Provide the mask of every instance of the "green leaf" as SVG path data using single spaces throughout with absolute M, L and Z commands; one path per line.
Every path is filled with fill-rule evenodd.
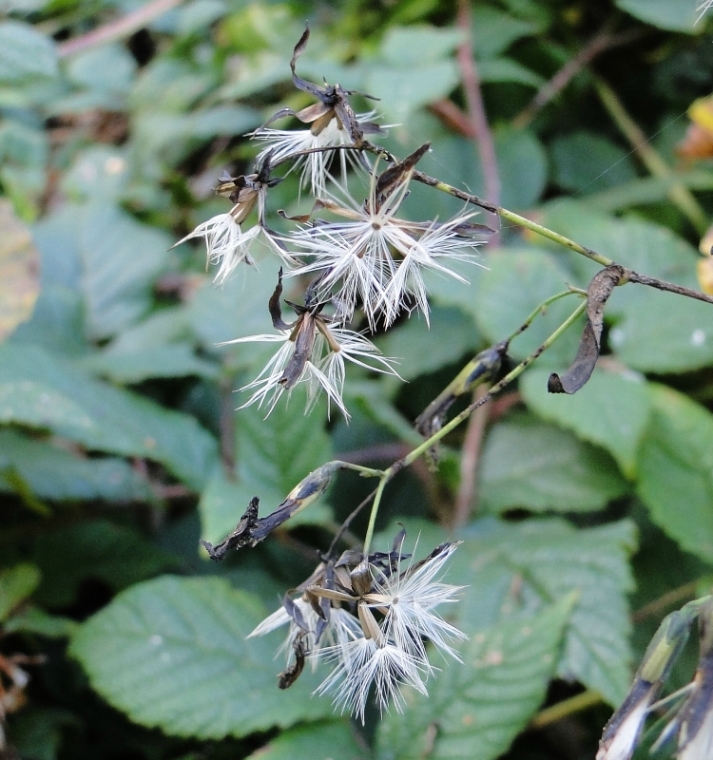
M 471 35 L 475 55 L 479 61 L 479 72 L 485 60 L 493 58 L 506 51 L 509 46 L 518 39 L 532 35 L 541 30 L 542 25 L 518 18 L 512 13 L 507 13 L 488 5 L 477 5 L 472 10 L 472 22 Z
M 653 415 L 640 449 L 638 463 L 639 478 L 637 493 L 649 510 L 652 520 L 685 549 L 709 562 L 713 561 L 713 515 L 711 511 L 713 500 L 713 415 L 703 407 L 673 390 L 664 386 L 650 385 L 650 396 L 653 407 Z
M 27 563 L 21 563 L 0 572 L 0 622 L 5 621 L 16 606 L 32 594 L 40 583 L 41 575 L 39 569 L 34 565 Z
M 695 23 L 700 14 L 698 0 L 677 0 L 673 3 L 668 0 L 615 0 L 618 7 L 636 17 L 660 29 L 691 33 L 695 32 Z M 698 28 L 703 31 L 704 25 L 700 24 Z
M 69 60 L 66 74 L 72 83 L 93 93 L 93 107 L 111 108 L 118 110 L 124 107 L 123 98 L 128 92 L 134 80 L 137 67 L 136 60 L 125 46 L 117 43 L 109 43 L 77 54 Z
M 392 436 L 414 447 L 420 445 L 423 439 L 413 426 L 413 419 L 406 416 L 397 409 L 390 400 L 386 391 L 387 385 L 383 382 L 363 381 L 350 381 L 345 388 L 345 399 L 354 415 L 350 423 L 350 430 L 358 429 L 357 420 L 365 423 L 367 418 L 370 423 L 382 428 Z M 350 438 L 347 445 L 353 445 L 355 438 Z
M 14 490 L 12 477 L 8 482 L 2 475 L 7 471 L 20 478 L 36 496 L 52 500 L 93 499 L 120 502 L 140 501 L 151 499 L 152 495 L 148 482 L 126 461 L 114 458 L 84 458 L 46 442 L 30 439 L 12 430 L 0 430 L 0 490 Z
M 426 61 L 426 62 L 404 67 L 380 63 L 365 74 L 364 90 L 370 94 L 383 100 L 383 107 L 388 119 L 405 122 L 413 111 L 446 96 L 458 85 L 460 78 L 456 64 L 453 60 Z
M 56 77 L 58 73 L 58 62 L 55 47 L 51 39 L 35 30 L 31 25 L 16 21 L 7 20 L 0 23 L 0 82 L 7 83 L 16 83 L 26 79 L 41 77 Z
M 512 82 L 537 87 L 541 86 L 544 82 L 543 78 L 524 66 L 509 58 L 496 58 L 492 59 L 487 59 L 478 65 L 478 72 L 483 82 Z
M 578 530 L 561 520 L 529 520 L 516 525 L 483 521 L 473 524 L 477 535 L 467 539 L 455 555 L 448 576 L 448 582 L 467 585 L 457 609 L 456 625 L 472 636 L 501 616 L 528 609 L 537 609 L 561 599 L 575 590 L 578 597 L 566 635 L 564 651 L 557 670 L 560 677 L 578 680 L 588 688 L 598 691 L 609 704 L 618 705 L 628 691 L 631 675 L 630 628 L 626 595 L 633 586 L 628 558 L 636 544 L 636 529 L 632 522 L 624 521 L 592 529 Z
M 604 212 L 611 212 L 633 206 L 663 202 L 675 185 L 682 185 L 693 190 L 713 190 L 713 176 L 708 172 L 696 170 L 685 172 L 677 172 L 665 177 L 649 177 L 637 178 L 594 194 L 587 197 L 587 203 Z
M 260 515 L 264 516 L 274 510 L 300 481 L 312 471 L 331 460 L 331 444 L 324 428 L 324 417 L 318 413 L 304 414 L 304 394 L 298 388 L 288 403 L 280 402 L 267 419 L 263 411 L 254 406 L 236 411 L 237 447 L 237 472 L 235 481 L 228 480 L 220 469 L 216 469 L 207 489 L 203 492 L 199 506 L 202 526 L 202 537 L 211 542 L 219 540 L 232 530 L 248 505 L 250 498 L 257 496 L 261 499 Z M 319 522 L 329 515 L 317 503 L 300 515 L 302 521 Z
M 277 282 L 279 263 L 275 260 L 260 261 L 260 268 L 245 267 L 235 273 L 223 286 L 216 287 L 208 277 L 196 291 L 187 308 L 187 318 L 193 330 L 205 346 L 225 357 L 231 356 L 231 366 L 237 369 L 252 366 L 253 362 L 274 353 L 274 345 L 266 349 L 262 344 L 242 344 L 235 346 L 219 346 L 216 350 L 216 344 L 243 337 L 270 332 L 272 328 L 268 306 L 268 300 Z M 286 291 L 290 288 L 289 280 L 286 284 Z M 286 298 L 292 297 L 287 291 Z
M 638 374 L 602 364 L 594 372 L 585 386 L 574 395 L 552 394 L 547 392 L 548 371 L 534 368 L 522 376 L 519 388 L 529 408 L 544 419 L 558 424 L 576 433 L 580 438 L 605 448 L 615 459 L 627 477 L 632 478 L 636 475 L 636 459 L 638 448 L 650 417 L 650 401 L 645 380 Z
M 526 129 L 517 129 L 510 127 L 500 127 L 495 132 L 495 146 L 499 173 L 502 186 L 501 204 L 510 209 L 528 209 L 539 200 L 547 184 L 548 164 L 546 153 L 534 133 Z M 471 186 L 472 178 L 464 177 L 466 186 Z M 525 172 L 522 167 L 527 167 Z
M 95 338 L 106 338 L 126 328 L 147 312 L 153 302 L 152 293 L 155 278 L 167 265 L 172 239 L 160 230 L 138 222 L 114 204 L 100 198 L 118 194 L 126 168 L 126 160 L 119 152 L 95 148 L 84 152 L 78 171 L 67 182 L 80 195 L 90 195 L 100 199 L 81 206 L 68 206 L 37 224 L 34 233 L 42 258 L 42 284 L 56 285 L 58 280 L 64 285 L 81 289 L 85 301 L 87 333 Z
M 572 598 L 566 598 L 534 614 L 518 616 L 498 623 L 474 637 L 459 649 L 463 663 L 448 661 L 436 676 L 427 697 L 410 691 L 406 696 L 407 706 L 403 716 L 390 712 L 380 723 L 377 735 L 377 757 L 381 760 L 417 760 L 426 756 L 435 760 L 471 757 L 481 760 L 493 760 L 505 752 L 545 697 L 549 681 L 554 673 L 565 627 L 572 610 Z
M 266 420 L 263 411 L 254 406 L 237 411 L 237 441 L 239 473 L 251 473 L 266 489 L 270 487 L 280 500 L 302 479 L 310 472 L 331 459 L 331 445 L 324 428 L 324 417 L 316 413 L 304 415 L 304 394 L 294 391 L 290 403 L 279 403 Z
M 380 53 L 385 62 L 400 67 L 407 67 L 415 65 L 421 65 L 428 61 L 435 61 L 451 55 L 463 38 L 463 34 L 458 29 L 441 29 L 425 25 L 413 25 L 406 27 L 392 27 L 388 29 L 381 42 Z
M 0 422 L 21 424 L 37 428 L 47 429 L 81 443 L 89 449 L 147 458 L 160 462 L 192 487 L 200 488 L 212 467 L 217 453 L 215 440 L 192 418 L 177 412 L 166 410 L 146 399 L 95 380 L 60 357 L 44 351 L 36 346 L 0 345 Z
M 342 760 L 365 760 L 370 754 L 362 741 L 358 740 L 352 726 L 348 720 L 341 720 L 307 724 L 283 732 L 269 743 L 249 756 L 248 760 L 331 760 L 335 758 Z
M 688 371 L 713 364 L 713 334 L 710 305 L 636 284 L 630 284 L 616 289 L 607 303 L 605 317 L 614 323 L 609 335 L 610 346 L 620 360 L 631 368 L 646 372 L 667 373 Z M 640 273 L 699 290 L 695 267 L 700 258 L 692 246 L 669 230 L 650 222 L 634 219 L 618 220 L 571 202 L 564 202 L 557 208 L 545 213 L 544 224 Z M 578 257 L 571 264 L 579 276 L 574 281 L 583 286 L 597 270 L 593 264 Z
M 85 208 L 84 223 L 80 236 L 80 244 L 83 267 L 82 283 L 88 311 L 87 320 L 90 332 L 94 338 L 106 338 L 124 329 L 147 311 L 151 303 L 151 290 L 154 280 L 167 263 L 171 241 L 165 233 L 139 223 L 115 206 L 97 202 Z
M 18 632 L 30 633 L 51 638 L 63 638 L 71 636 L 78 627 L 78 623 L 72 619 L 60 616 L 51 615 L 38 608 L 28 607 L 10 618 L 3 626 L 3 630 L 6 634 Z
M 152 348 L 130 352 L 107 351 L 91 355 L 76 363 L 93 374 L 107 377 L 117 382 L 135 384 L 150 378 L 167 378 L 192 376 L 215 379 L 219 373 L 218 365 L 199 358 L 195 354 L 192 347 L 186 343 L 157 346 Z
M 144 161 L 155 161 L 158 157 L 163 162 L 173 165 L 180 161 L 196 143 L 206 141 L 218 135 L 232 135 L 244 133 L 260 125 L 261 119 L 258 112 L 245 106 L 227 105 L 220 105 L 204 110 L 197 110 L 190 113 L 182 114 L 150 108 L 140 112 L 136 117 L 132 125 L 135 134 L 133 147 L 135 152 L 134 159 L 139 164 Z
M 572 277 L 555 260 L 553 256 L 538 249 L 498 249 L 488 254 L 488 270 L 477 276 L 475 292 L 468 300 L 478 326 L 492 343 L 500 342 L 517 329 L 542 301 L 566 288 Z M 518 361 L 532 353 L 579 305 L 579 300 L 569 296 L 551 304 L 543 315 L 536 317 L 531 326 L 510 345 L 509 354 Z M 552 367 L 568 366 L 576 352 L 581 332 L 575 325 L 556 342 L 537 362 Z
M 245 639 L 266 614 L 264 608 L 253 595 L 230 587 L 223 579 L 164 577 L 136 586 L 117 596 L 112 603 L 81 626 L 69 649 L 87 671 L 92 686 L 115 707 L 127 713 L 132 720 L 148 727 L 159 727 L 168 734 L 216 740 L 228 736 L 240 737 L 277 726 L 285 728 L 299 721 L 319 719 L 331 714 L 331 705 L 327 699 L 309 698 L 317 682 L 308 668 L 289 692 L 277 689 L 273 641 L 263 638 Z
M 481 508 L 496 512 L 522 508 L 538 511 L 553 510 L 568 512 L 590 511 L 603 508 L 613 499 L 627 493 L 628 487 L 615 464 L 605 452 L 580 441 L 570 433 L 525 415 L 518 415 L 496 425 L 489 433 L 484 447 L 479 478 Z
M 554 166 L 553 179 L 562 188 L 580 193 L 592 193 L 623 184 L 636 178 L 635 166 L 628 152 L 594 132 L 582 130 L 554 139 L 551 145 L 552 157 Z
M 62 177 L 61 190 L 75 201 L 100 201 L 109 203 L 118 202 L 126 191 L 130 177 L 129 167 L 126 149 L 103 145 L 91 145 L 77 154 L 72 165 Z M 77 239 L 75 245 L 82 246 L 78 228 L 74 227 L 68 232 Z M 60 218 L 63 212 L 59 211 L 55 216 Z M 123 217 L 122 222 L 125 227 L 127 217 Z M 86 224 L 87 215 L 81 212 Z
M 100 580 L 116 591 L 176 566 L 176 557 L 160 549 L 134 529 L 114 524 L 106 520 L 92 520 L 44 534 L 35 543 L 34 560 L 42 572 L 42 581 L 37 593 L 37 600 L 52 607 L 66 607 L 74 601 L 81 582 L 87 579 Z

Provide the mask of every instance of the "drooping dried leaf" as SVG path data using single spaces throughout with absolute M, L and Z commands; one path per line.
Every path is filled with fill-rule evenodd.
M 573 394 L 582 388 L 590 378 L 599 356 L 604 307 L 609 297 L 624 274 L 624 268 L 615 264 L 598 272 L 591 281 L 587 291 L 587 319 L 575 360 L 568 370 L 561 376 L 552 372 L 548 381 L 548 392 L 553 393 L 562 393 Z

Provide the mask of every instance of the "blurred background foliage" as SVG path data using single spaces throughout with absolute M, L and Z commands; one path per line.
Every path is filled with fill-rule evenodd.
M 0 491 L 0 715 L 3 758 L 64 759 L 328 758 L 592 758 L 603 723 L 627 691 L 634 665 L 663 614 L 711 586 L 713 538 L 713 313 L 709 305 L 631 286 L 614 294 L 607 309 L 604 355 L 590 383 L 574 397 L 547 396 L 546 375 L 571 363 L 579 336 L 569 333 L 490 408 L 486 420 L 450 436 L 438 473 L 416 465 L 387 488 L 380 527 L 388 538 L 397 519 L 428 549 L 469 513 L 448 580 L 468 586 L 453 618 L 469 635 L 461 665 L 442 662 L 428 700 L 409 696 L 406 714 L 371 715 L 365 730 L 332 713 L 328 698 L 308 697 L 318 678 L 309 672 L 287 693 L 276 689 L 278 636 L 246 643 L 244 636 L 303 577 L 369 486 L 351 474 L 340 477 L 326 498 L 260 547 L 215 565 L 198 552 L 198 538 L 218 541 L 232 528 L 254 494 L 272 509 L 306 473 L 333 457 L 384 467 L 419 441 L 411 422 L 471 356 L 511 332 L 539 302 L 570 284 L 585 286 L 596 266 L 506 224 L 463 283 L 432 277 L 432 329 L 415 316 L 376 338 L 408 383 L 349 372 L 344 396 L 354 419 L 325 421 L 324 408 L 305 418 L 298 397 L 264 418 L 233 392 L 263 366 L 267 354 L 258 346 L 215 346 L 218 342 L 269 330 L 267 306 L 278 266 L 267 260 L 215 288 L 200 246 L 170 247 L 197 224 L 227 208 L 211 194 L 221 170 L 247 174 L 257 150 L 244 136 L 285 104 L 297 110 L 310 102 L 289 80 L 290 53 L 309 19 L 313 39 L 298 65 L 301 76 L 374 94 L 382 123 L 393 125 L 382 144 L 401 157 L 428 139 L 433 145 L 421 168 L 445 181 L 483 196 L 486 189 L 456 52 L 472 45 L 497 159 L 502 203 L 638 271 L 696 288 L 711 288 L 707 229 L 713 204 L 713 54 L 710 18 L 696 22 L 696 0 L 471 0 L 468 29 L 456 23 L 457 5 L 433 0 L 302 2 L 231 0 L 3 0 L 0 26 Z M 428 188 L 414 187 L 407 204 L 413 219 L 446 218 L 463 204 Z M 569 314 L 567 301 L 556 303 L 512 347 L 512 358 L 522 359 Z M 271 192 L 271 224 L 285 225 L 274 210 L 307 211 L 292 175 Z M 477 466 L 474 490 L 462 484 L 463 446 Z M 694 650 L 675 675 L 680 684 L 690 679 Z

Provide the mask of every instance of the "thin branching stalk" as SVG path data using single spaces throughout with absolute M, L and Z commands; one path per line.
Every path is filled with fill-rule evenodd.
M 643 163 L 651 174 L 659 178 L 669 179 L 675 176 L 671 169 L 661 156 L 653 147 L 647 137 L 628 113 L 612 88 L 601 79 L 595 79 L 594 84 L 600 99 L 602 103 L 618 127 L 630 143 Z M 689 189 L 680 183 L 674 183 L 667 194 L 669 198 L 689 220 L 700 235 L 704 234 L 708 227 L 707 216 Z

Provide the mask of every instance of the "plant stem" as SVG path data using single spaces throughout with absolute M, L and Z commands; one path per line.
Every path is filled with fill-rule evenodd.
M 469 0 L 458 0 L 457 25 L 463 36 L 463 42 L 458 46 L 457 55 L 470 122 L 474 131 L 483 172 L 485 195 L 488 201 L 496 205 L 499 204 L 501 186 L 493 137 L 488 122 L 481 90 L 481 82 L 473 52 L 472 27 Z M 493 246 L 499 245 L 499 235 L 497 231 L 491 240 Z
M 616 124 L 629 141 L 650 173 L 655 176 L 662 178 L 671 178 L 676 176 L 662 157 L 652 146 L 644 133 L 626 111 L 623 105 L 613 90 L 603 80 L 595 79 L 595 87 L 602 103 Z M 668 195 L 670 199 L 688 219 L 700 235 L 704 234 L 708 226 L 706 215 L 691 192 L 683 184 L 677 183 L 671 186 Z
M 476 497 L 476 474 L 481 451 L 483 439 L 489 416 L 490 405 L 486 403 L 476 408 L 468 423 L 461 456 L 460 467 L 460 485 L 456 496 L 452 527 L 456 530 L 466 525 L 471 513 L 471 507 Z M 474 392 L 473 400 L 477 401 L 487 393 L 486 385 L 479 385 Z
M 632 614 L 632 622 L 637 623 L 650 617 L 655 617 L 670 607 L 684 600 L 694 596 L 699 585 L 699 581 L 693 581 L 667 592 L 660 597 L 648 603 Z
M 159 16 L 181 4 L 182 0 L 154 0 L 140 6 L 134 11 L 95 29 L 83 35 L 64 41 L 57 46 L 59 56 L 63 58 L 108 42 L 129 36 L 142 28 Z
M 460 190 L 442 181 L 418 171 L 414 171 L 413 176 L 415 180 L 498 215 L 504 219 L 553 241 L 604 266 L 608 266 L 615 262 L 610 259 L 584 246 L 529 219 L 496 204 L 489 203 L 476 196 Z
M 561 92 L 570 82 L 570 81 L 604 51 L 634 41 L 643 36 L 643 32 L 639 30 L 631 30 L 614 35 L 606 25 L 575 55 L 562 66 L 549 81 L 543 85 L 528 106 L 516 116 L 512 123 L 514 127 L 525 128 L 542 108 Z
M 367 467 L 347 461 L 339 460 L 333 460 L 332 464 L 339 465 L 341 469 L 351 470 L 359 473 L 363 477 L 383 477 L 384 471 Z
M 386 484 L 390 478 L 389 471 L 393 468 L 389 468 L 383 475 L 376 490 L 372 506 L 364 544 L 363 555 L 368 555 L 369 550 L 374 531 L 376 519 L 382 495 Z
M 538 349 L 519 364 L 497 383 L 491 387 L 487 394 L 481 398 L 476 400 L 433 435 L 400 460 L 391 465 L 384 473 L 385 480 L 389 479 L 403 468 L 408 466 L 435 444 L 442 439 L 463 421 L 468 418 L 475 409 L 481 406 L 515 379 L 562 335 L 584 312 L 586 308 L 586 302 L 582 302 L 575 310 L 543 343 Z
M 547 298 L 537 306 L 525 320 L 506 340 L 509 343 L 526 330 L 531 325 L 535 318 L 541 314 L 551 304 L 562 298 L 572 294 L 577 294 L 586 297 L 587 293 L 585 289 L 570 287 L 568 290 L 560 292 Z
M 580 712 L 602 702 L 602 696 L 597 692 L 592 690 L 588 690 L 542 710 L 533 717 L 529 724 L 529 728 L 534 729 L 542 728 L 575 713 Z

